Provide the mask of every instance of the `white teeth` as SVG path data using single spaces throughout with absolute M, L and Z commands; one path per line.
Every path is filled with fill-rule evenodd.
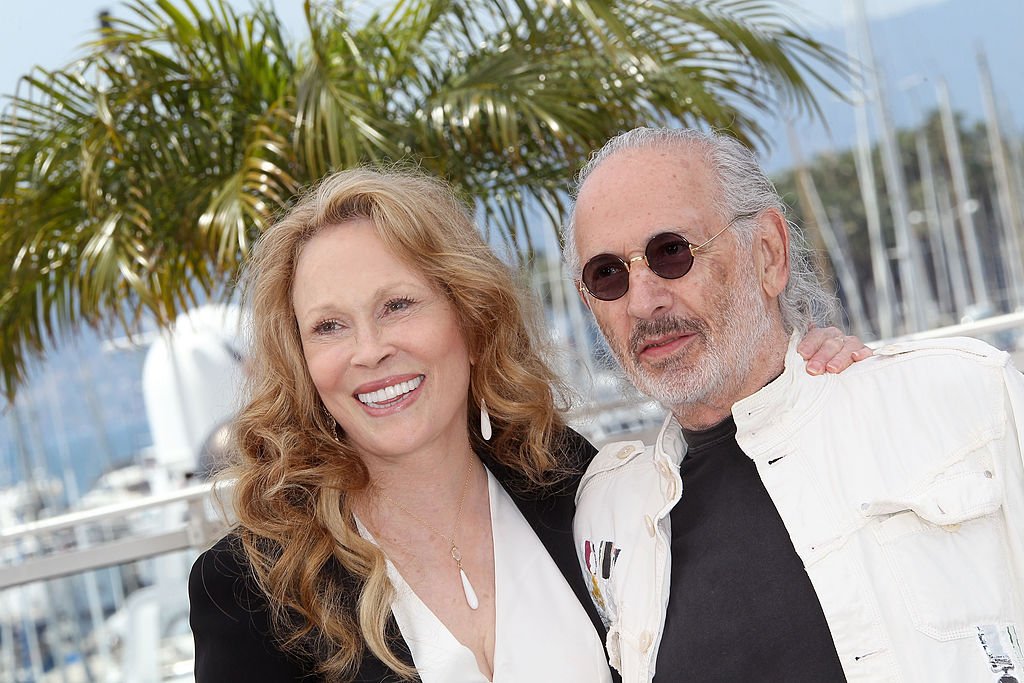
M 418 376 L 411 380 L 388 386 L 373 392 L 357 394 L 358 400 L 363 403 L 375 407 L 380 407 L 380 404 L 413 391 L 421 384 L 424 376 Z

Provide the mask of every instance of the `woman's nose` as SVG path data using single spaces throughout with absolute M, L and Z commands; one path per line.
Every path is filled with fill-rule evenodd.
M 375 325 L 369 325 L 358 331 L 356 337 L 356 348 L 352 358 L 352 364 L 366 367 L 376 367 L 387 358 L 394 353 L 394 346 L 387 331 Z

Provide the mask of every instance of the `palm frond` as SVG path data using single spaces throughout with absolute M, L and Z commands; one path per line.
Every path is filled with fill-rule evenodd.
M 143 318 L 165 323 L 198 300 L 228 296 L 253 241 L 298 189 L 333 169 L 405 159 L 443 176 L 478 207 L 485 229 L 499 235 L 526 262 L 538 251 L 540 230 L 557 229 L 568 204 L 567 183 L 587 154 L 621 129 L 652 124 L 721 127 L 750 142 L 767 143 L 759 120 L 782 109 L 816 115 L 811 84 L 831 87 L 846 76 L 836 53 L 793 26 L 778 5 L 759 0 L 399 0 L 356 17 L 344 2 L 304 4 L 311 38 L 300 46 L 288 45 L 275 12 L 266 6 L 239 12 L 224 0 L 129 0 L 67 68 L 28 73 L 6 106 L 0 127 L 0 365 L 8 398 L 23 380 L 27 361 L 80 325 L 131 332 Z

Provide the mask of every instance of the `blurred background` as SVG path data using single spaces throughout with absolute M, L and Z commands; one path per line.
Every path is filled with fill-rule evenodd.
M 731 132 L 758 150 L 844 304 L 841 326 L 872 342 L 960 333 L 980 337 L 1017 356 L 1024 292 L 1021 227 L 1024 222 L 1024 56 L 1017 34 L 1024 21 L 1024 0 L 808 0 L 772 3 L 758 0 L 576 0 L 320 1 L 130 0 L 124 3 L 81 0 L 4 1 L 0 31 L 0 362 L 6 403 L 0 419 L 0 683 L 191 681 L 192 661 L 184 578 L 196 553 L 222 529 L 208 479 L 230 446 L 224 428 L 238 403 L 245 364 L 244 312 L 237 307 L 236 279 L 254 240 L 296 190 L 333 169 L 374 161 L 408 160 L 448 179 L 477 211 L 482 231 L 542 300 L 558 350 L 553 361 L 582 395 L 571 422 L 597 444 L 627 435 L 650 436 L 662 412 L 625 390 L 559 261 L 560 230 L 574 172 L 607 137 L 641 124 L 711 127 Z

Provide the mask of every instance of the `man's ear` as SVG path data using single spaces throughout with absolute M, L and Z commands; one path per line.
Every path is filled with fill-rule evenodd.
M 755 267 L 764 293 L 771 299 L 778 297 L 784 290 L 789 278 L 789 235 L 788 224 L 784 216 L 774 208 L 769 208 L 761 213 L 758 220 L 759 225 L 753 243 Z

